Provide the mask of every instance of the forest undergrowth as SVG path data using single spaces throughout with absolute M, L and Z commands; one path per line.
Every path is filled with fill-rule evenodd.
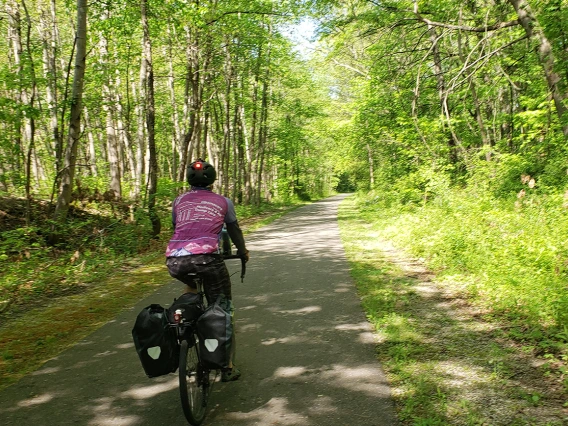
M 162 224 L 162 233 L 153 239 L 147 212 L 133 210 L 127 204 L 84 200 L 76 202 L 70 211 L 67 223 L 54 230 L 49 203 L 44 201 L 34 201 L 31 206 L 30 222 L 25 221 L 27 204 L 24 198 L 0 197 L 0 389 L 6 387 L 111 319 L 121 310 L 135 303 L 171 279 L 164 264 L 163 252 L 171 231 L 170 200 L 164 201 L 159 210 Z M 258 207 L 236 206 L 239 222 L 245 234 L 306 203 L 293 199 L 288 202 L 264 204 Z
M 374 324 L 381 339 L 378 349 L 379 356 L 389 374 L 400 420 L 408 425 L 560 425 L 568 421 L 568 234 L 568 213 L 563 196 L 531 196 L 502 200 L 454 190 L 421 205 L 392 203 L 387 194 L 376 192 L 349 198 L 340 209 L 342 237 L 368 318 Z

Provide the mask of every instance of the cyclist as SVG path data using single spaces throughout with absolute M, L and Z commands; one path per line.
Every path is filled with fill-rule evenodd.
M 249 261 L 249 253 L 246 248 L 244 238 L 238 223 L 234 206 L 231 200 L 212 191 L 210 187 L 216 179 L 216 171 L 213 165 L 199 158 L 187 167 L 187 181 L 191 187 L 189 191 L 177 197 L 172 206 L 173 235 L 168 244 L 166 251 L 166 262 L 170 275 L 186 284 L 186 292 L 196 292 L 192 277 L 187 275 L 197 273 L 203 280 L 204 292 L 209 303 L 214 302 L 221 293 L 231 300 L 231 283 L 229 274 L 220 251 L 220 237 L 224 223 L 230 237 L 237 249 L 237 254 Z M 226 382 L 239 379 L 241 373 L 233 364 L 235 348 L 234 342 L 229 369 L 222 372 L 222 381 Z

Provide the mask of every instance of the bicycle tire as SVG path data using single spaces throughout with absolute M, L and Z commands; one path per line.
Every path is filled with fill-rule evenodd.
M 180 347 L 179 382 L 179 386 L 182 406 L 184 414 L 187 420 L 191 425 L 196 426 L 200 425 L 205 417 L 207 402 L 207 395 L 208 387 L 204 378 L 204 373 L 200 365 L 199 361 L 197 344 L 190 345 L 187 339 L 183 339 Z

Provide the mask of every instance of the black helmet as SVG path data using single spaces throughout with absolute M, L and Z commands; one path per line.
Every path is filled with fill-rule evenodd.
M 211 185 L 216 179 L 216 171 L 214 167 L 209 163 L 201 159 L 197 159 L 188 166 L 187 171 L 187 181 L 191 186 L 204 187 Z

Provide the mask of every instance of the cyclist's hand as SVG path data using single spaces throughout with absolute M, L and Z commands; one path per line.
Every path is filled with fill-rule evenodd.
M 248 250 L 245 250 L 245 252 L 239 255 L 245 260 L 245 263 L 249 261 L 250 257 L 249 252 Z

